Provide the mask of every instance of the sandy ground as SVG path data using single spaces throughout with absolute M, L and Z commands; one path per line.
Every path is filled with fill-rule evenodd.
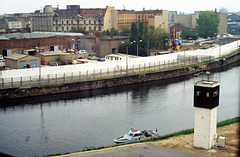
M 238 157 L 239 155 L 239 127 L 240 123 L 235 123 L 230 125 L 218 128 L 217 129 L 217 133 L 218 137 L 221 136 L 226 137 L 226 144 L 225 148 L 215 147 L 209 150 L 197 148 L 193 147 L 193 134 L 185 135 L 177 137 L 175 137 L 165 140 L 153 142 L 150 143 L 153 145 L 171 148 L 184 151 L 208 156 L 225 157 L 229 156 L 234 157 Z

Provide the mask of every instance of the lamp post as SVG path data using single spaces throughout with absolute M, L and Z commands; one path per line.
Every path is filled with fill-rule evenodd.
M 138 56 L 138 44 L 143 41 L 141 40 L 140 39 L 138 43 L 137 41 L 137 58 Z
M 220 35 L 219 44 L 219 58 L 221 55 L 221 37 Z
M 125 44 L 126 44 L 126 74 L 128 74 L 128 44 L 123 41 L 120 43 Z M 131 43 L 132 43 L 132 42 L 131 41 Z
M 41 59 L 40 57 L 39 64 L 39 84 L 41 84 Z M 40 54 L 39 50 L 38 46 L 37 48 L 36 46 L 36 52 L 38 53 L 39 52 Z

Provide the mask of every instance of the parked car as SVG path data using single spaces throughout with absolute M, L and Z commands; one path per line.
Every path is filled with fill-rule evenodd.
M 105 61 L 105 58 L 99 58 L 98 61 Z
M 83 53 L 87 53 L 87 51 L 85 50 L 79 50 L 79 54 Z

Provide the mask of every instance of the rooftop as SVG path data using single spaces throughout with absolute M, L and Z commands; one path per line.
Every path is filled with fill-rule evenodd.
M 221 84 L 217 81 L 207 80 L 202 80 L 197 82 L 196 81 L 195 86 L 206 87 L 212 88 L 217 86 Z
M 64 53 L 61 51 L 49 51 L 45 52 L 42 52 L 38 54 L 44 56 L 48 56 L 61 55 L 69 55 L 69 53 Z
M 16 33 L 6 34 L 0 35 L 0 40 L 18 39 L 24 39 L 41 38 L 53 37 L 58 36 L 81 36 L 84 34 L 80 33 L 73 33 L 57 32 L 33 32 L 31 33 Z
M 13 17 L 4 17 L 5 19 L 11 22 L 15 21 L 19 21 L 17 18 Z
M 4 58 L 8 59 L 17 60 L 18 60 L 22 58 L 27 57 L 27 55 L 21 54 L 13 54 Z

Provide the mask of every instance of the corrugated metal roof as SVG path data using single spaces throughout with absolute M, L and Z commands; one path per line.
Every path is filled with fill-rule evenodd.
M 37 34 L 42 35 L 43 34 L 47 35 L 60 36 L 83 36 L 83 34 L 81 33 L 77 33 L 63 32 L 32 32 L 32 34 Z
M 80 33 L 73 33 L 57 32 L 33 32 L 31 33 L 16 33 L 4 34 L 0 36 L 0 40 L 18 39 L 23 39 L 40 38 L 44 38 L 58 36 L 81 36 L 84 34 Z

